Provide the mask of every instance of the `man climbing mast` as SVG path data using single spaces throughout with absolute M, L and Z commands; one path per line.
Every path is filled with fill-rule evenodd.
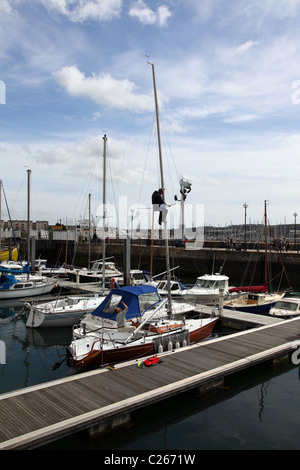
M 161 188 L 159 190 L 155 190 L 152 195 L 152 201 L 153 209 L 155 212 L 159 211 L 159 218 L 158 222 L 160 226 L 162 223 L 166 223 L 166 218 L 168 211 L 166 208 L 166 204 L 164 200 L 164 190 L 165 189 Z

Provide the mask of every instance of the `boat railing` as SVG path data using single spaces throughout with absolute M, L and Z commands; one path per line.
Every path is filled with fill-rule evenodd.
M 161 302 L 161 303 L 154 311 L 150 313 L 150 315 L 145 318 L 140 324 L 128 337 L 125 341 L 124 343 L 127 344 L 136 334 L 144 325 L 145 323 L 149 322 L 150 319 L 167 303 L 168 299 L 166 299 Z M 144 317 L 146 311 L 146 309 L 143 314 Z

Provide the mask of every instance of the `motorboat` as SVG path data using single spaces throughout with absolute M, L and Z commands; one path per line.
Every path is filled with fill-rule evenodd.
M 0 266 L 1 270 L 5 270 L 6 272 L 11 271 L 25 272 L 24 271 L 24 267 L 26 266 L 26 262 L 24 265 L 23 263 L 11 260 L 6 260 L 8 261 L 1 262 Z
M 157 291 L 153 286 L 140 285 L 142 286 L 130 286 L 112 290 L 97 309 L 82 320 L 80 326 L 73 328 L 73 339 L 67 349 L 67 362 L 70 367 L 81 368 L 88 365 L 100 366 L 122 362 L 143 357 L 147 355 L 158 353 L 179 347 L 186 346 L 203 340 L 209 336 L 218 320 L 214 312 L 210 316 L 187 320 L 182 316 L 177 318 L 166 309 L 168 299 L 162 300 Z
M 171 296 L 174 297 L 180 296 L 184 293 L 183 292 L 188 288 L 180 282 L 179 281 L 171 280 L 170 283 L 170 288 Z M 158 282 L 156 286 L 159 294 L 162 296 L 164 296 L 168 295 L 167 282 L 167 280 L 163 280 Z
M 197 298 L 197 300 L 204 304 L 207 304 L 216 301 L 219 297 L 219 292 L 221 288 L 225 296 L 229 291 L 229 277 L 218 273 L 214 274 L 206 274 L 197 278 L 196 282 L 193 287 L 185 289 L 181 292 L 183 296 L 192 296 Z
M 294 297 L 290 296 L 292 297 L 285 297 L 276 302 L 276 304 L 270 309 L 269 314 L 270 315 L 276 317 L 285 318 L 291 318 L 295 316 L 299 316 L 300 314 L 300 297 Z
M 102 260 L 97 260 L 93 262 L 93 263 L 90 269 L 84 268 L 69 270 L 68 273 L 69 280 L 77 282 L 78 278 L 80 283 L 98 282 L 102 282 L 103 278 L 103 270 L 105 274 L 105 278 L 109 280 L 121 278 L 123 273 L 116 267 L 114 262 L 110 261 L 105 261 L 104 266 Z
M 144 284 L 148 281 L 147 280 L 145 276 L 144 271 L 137 269 L 131 269 L 130 272 L 130 284 L 133 285 L 137 285 Z M 124 285 L 124 279 L 123 275 L 120 277 L 115 278 L 117 279 L 112 278 L 110 284 L 112 285 L 114 281 L 120 287 Z
M 95 295 L 93 296 L 66 296 L 45 302 L 39 303 L 33 301 L 31 302 L 24 302 L 24 306 L 28 312 L 27 316 L 26 327 L 31 328 L 68 327 L 78 323 L 83 316 L 95 310 L 105 298 L 104 296 Z

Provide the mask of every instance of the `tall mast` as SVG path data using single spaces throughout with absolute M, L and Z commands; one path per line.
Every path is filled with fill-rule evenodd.
M 28 262 L 30 262 L 30 179 L 31 171 L 29 168 L 27 171 L 28 188 L 27 189 L 27 248 L 28 258 Z M 33 267 L 30 268 L 33 269 Z
M 104 135 L 103 140 L 103 229 L 102 250 L 102 288 L 104 293 L 105 287 L 105 255 L 106 257 L 105 250 L 105 229 L 106 197 L 106 147 L 107 139 L 106 135 Z
M 88 197 L 89 205 L 89 221 L 88 228 L 89 232 L 88 239 L 88 267 L 90 270 L 90 264 L 91 258 L 90 260 L 91 250 L 91 194 L 89 194 L 89 199 Z
M 0 262 L 1 264 L 1 260 L 2 240 L 2 198 L 1 200 L 2 194 L 2 181 L 0 178 Z
M 264 202 L 265 207 L 264 211 L 265 225 L 265 281 L 267 284 L 267 288 L 268 286 L 268 258 L 267 253 L 268 249 L 267 244 L 267 211 L 266 209 L 267 203 L 266 199 Z
M 153 82 L 154 90 L 155 106 L 156 114 L 157 132 L 158 142 L 159 156 L 160 168 L 161 188 L 165 190 L 164 183 L 164 179 L 163 164 L 161 146 L 160 128 L 159 115 L 159 111 L 157 94 L 156 85 L 155 72 L 154 63 L 148 62 L 152 67 Z M 164 223 L 165 233 L 165 238 L 166 260 L 167 282 L 167 287 L 169 306 L 172 314 L 171 294 L 170 273 L 169 248 L 168 241 L 167 225 L 168 224 Z M 165 202 L 165 200 L 163 193 L 163 198 Z

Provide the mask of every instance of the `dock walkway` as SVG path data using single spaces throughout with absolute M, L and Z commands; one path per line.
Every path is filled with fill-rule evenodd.
M 0 449 L 28 449 L 36 447 L 81 430 L 101 425 L 113 420 L 123 419 L 125 415 L 137 409 L 197 387 L 208 389 L 216 382 L 222 383 L 224 377 L 264 361 L 277 358 L 295 349 L 295 341 L 300 339 L 300 317 L 236 333 L 164 354 L 161 363 L 154 367 L 142 369 L 138 367 L 136 361 L 118 365 L 114 370 L 102 369 L 76 374 L 67 378 L 38 385 L 0 395 Z

